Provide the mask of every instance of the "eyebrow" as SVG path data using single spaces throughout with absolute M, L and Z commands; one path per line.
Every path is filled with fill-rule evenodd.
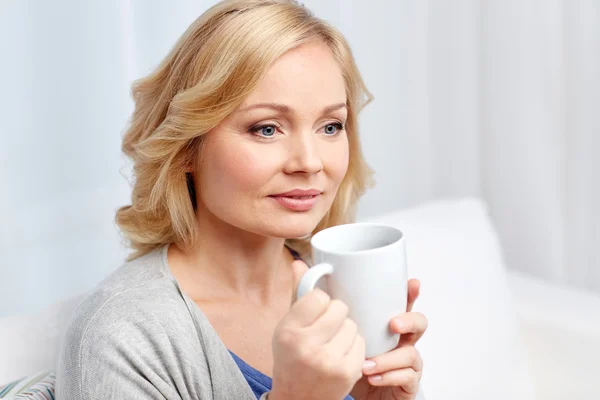
M 283 114 L 291 115 L 295 114 L 295 111 L 287 105 L 275 103 L 257 103 L 241 109 L 237 112 L 244 112 L 259 108 L 266 108 L 281 112 Z M 321 114 L 326 114 L 342 108 L 347 108 L 347 103 L 338 103 L 326 107 L 322 110 Z

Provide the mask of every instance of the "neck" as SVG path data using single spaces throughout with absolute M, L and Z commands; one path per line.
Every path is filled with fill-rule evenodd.
M 169 250 L 169 264 L 182 288 L 196 301 L 250 301 L 256 304 L 268 304 L 283 293 L 291 290 L 292 277 L 291 264 L 293 257 L 285 245 L 285 239 L 261 236 L 229 225 L 211 215 L 199 214 L 197 241 L 187 250 L 173 245 Z

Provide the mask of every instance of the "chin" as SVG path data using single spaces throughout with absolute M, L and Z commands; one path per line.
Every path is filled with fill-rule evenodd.
M 276 237 L 288 239 L 299 238 L 304 237 L 312 233 L 322 218 L 322 216 L 317 216 L 311 213 L 296 213 L 298 214 L 287 215 L 277 218 L 273 218 L 266 222 L 265 231 L 266 236 Z

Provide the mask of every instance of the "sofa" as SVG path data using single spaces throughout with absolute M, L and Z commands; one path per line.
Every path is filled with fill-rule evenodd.
M 421 386 L 427 400 L 507 400 L 600 399 L 600 383 L 596 376 L 600 370 L 600 296 L 549 283 L 508 269 L 503 259 L 501 246 L 486 204 L 478 198 L 441 200 L 361 220 L 390 224 L 398 227 L 406 234 L 409 275 L 422 281 L 421 295 L 415 306 L 415 311 L 423 312 L 429 319 L 429 330 L 417 345 L 426 364 Z M 77 305 L 85 296 L 86 292 L 72 295 L 36 314 L 0 319 L 0 398 L 51 398 L 57 355 L 66 326 Z

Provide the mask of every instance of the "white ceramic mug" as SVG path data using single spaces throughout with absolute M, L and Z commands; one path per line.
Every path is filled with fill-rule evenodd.
M 403 233 L 396 228 L 380 224 L 366 223 L 353 223 L 331 227 L 321 231 L 314 235 L 311 241 L 314 265 L 302 277 L 298 287 L 298 298 L 313 290 L 322 277 L 327 277 L 318 286 L 323 289 L 333 298 L 341 300 L 349 306 L 349 318 L 355 322 L 366 343 L 366 357 L 372 357 L 394 349 L 398 345 L 399 335 L 390 332 L 389 325 L 392 318 L 406 311 L 407 301 L 407 272 L 405 242 Z

